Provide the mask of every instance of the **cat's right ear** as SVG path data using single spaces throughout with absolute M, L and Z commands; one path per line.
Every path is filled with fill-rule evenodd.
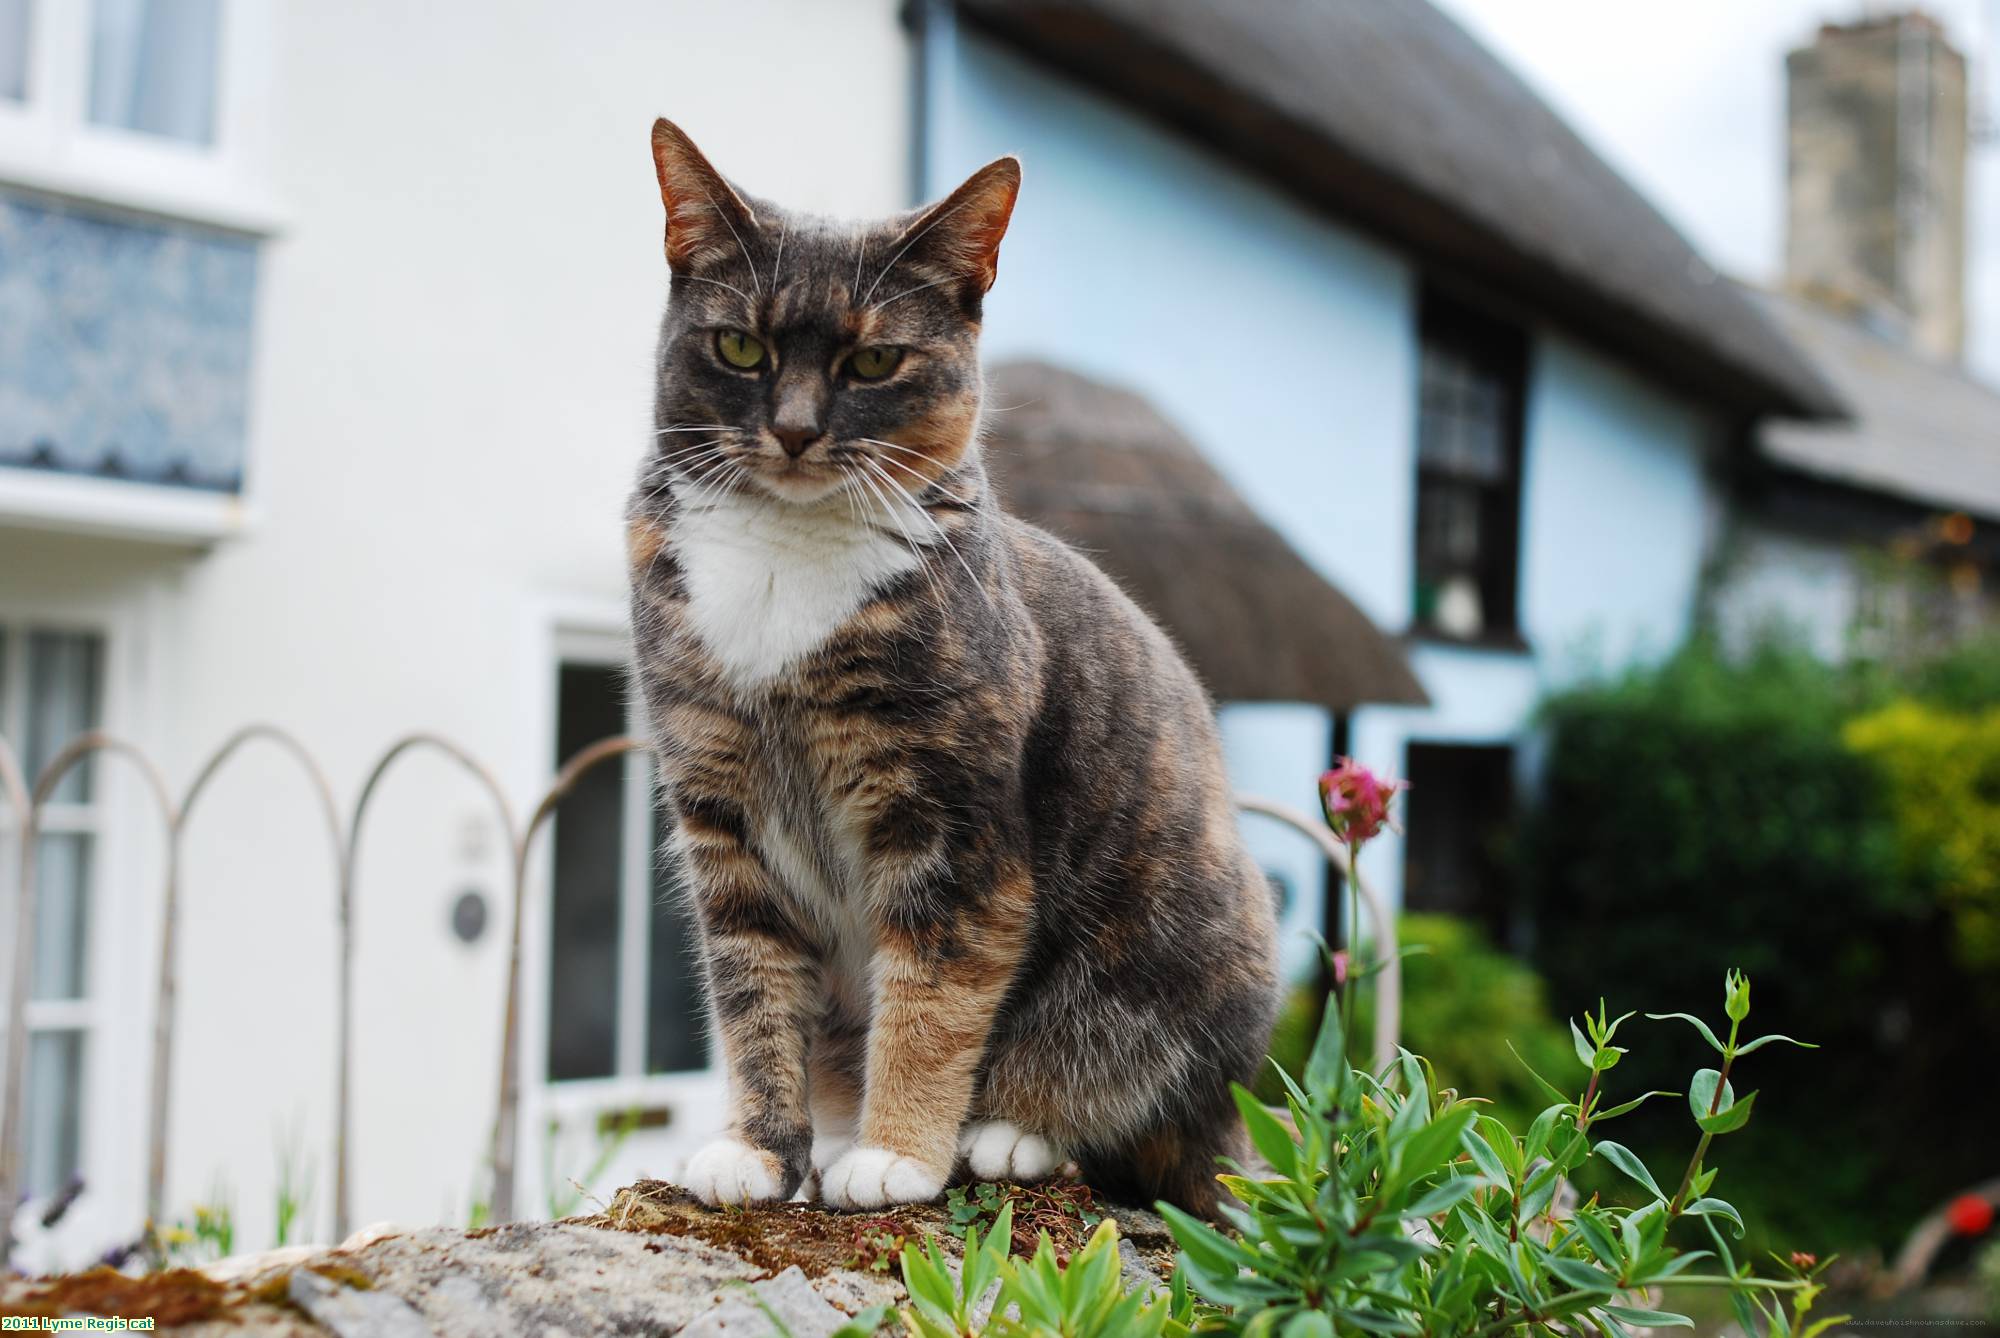
M 692 271 L 709 252 L 739 247 L 741 234 L 757 225 L 755 213 L 727 183 L 685 133 L 669 119 L 656 119 L 651 136 L 653 156 L 666 218 L 666 254 L 670 267 L 677 272 Z

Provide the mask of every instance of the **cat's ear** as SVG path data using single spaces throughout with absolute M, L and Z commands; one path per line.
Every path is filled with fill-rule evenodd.
M 756 214 L 729 185 L 685 133 L 672 122 L 662 118 L 655 121 L 651 135 L 653 157 L 666 216 L 666 256 L 674 271 L 691 270 L 706 251 L 737 247 L 742 234 L 756 226 Z
M 964 275 L 981 294 L 990 289 L 996 277 L 999 246 L 1009 223 L 1020 184 L 1021 170 L 1019 160 L 1009 155 L 982 167 L 947 197 L 922 212 L 904 231 L 905 244 L 928 260 Z

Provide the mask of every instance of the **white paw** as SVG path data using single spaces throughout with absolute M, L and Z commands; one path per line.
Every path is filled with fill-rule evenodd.
M 682 1175 L 683 1185 L 705 1203 L 714 1206 L 769 1202 L 778 1199 L 782 1181 L 782 1171 L 773 1155 L 752 1147 L 738 1139 L 726 1137 L 707 1144 L 690 1159 Z
M 961 1135 L 960 1147 L 974 1176 L 983 1181 L 1033 1182 L 1048 1177 L 1061 1162 L 1061 1158 L 1050 1144 L 1038 1135 L 1027 1133 L 1004 1120 L 969 1125 Z
M 821 1197 L 828 1206 L 841 1209 L 872 1209 L 894 1204 L 925 1202 L 936 1198 L 943 1190 L 943 1178 L 919 1162 L 884 1149 L 862 1146 L 847 1151 L 821 1175 Z

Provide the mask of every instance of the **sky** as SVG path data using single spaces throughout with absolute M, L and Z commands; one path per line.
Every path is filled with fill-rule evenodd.
M 1587 141 L 1671 219 L 1712 262 L 1746 279 L 1771 282 L 1781 270 L 1784 220 L 1784 54 L 1809 39 L 1821 21 L 1844 22 L 1895 6 L 1851 0 L 1675 0 L 1671 5 L 1620 0 L 1436 0 L 1528 81 Z M 1969 362 L 1987 381 L 2000 386 L 2000 133 L 1972 150 L 1968 228 Z M 1990 122 L 2000 127 L 2000 0 L 1927 0 L 1922 7 L 1944 23 L 1952 40 L 1972 61 L 1974 88 Z

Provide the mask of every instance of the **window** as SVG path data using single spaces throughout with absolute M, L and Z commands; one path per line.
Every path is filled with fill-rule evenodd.
M 26 1082 L 25 1192 L 38 1196 L 54 1192 L 80 1171 L 84 1065 L 96 983 L 90 973 L 92 865 L 99 818 L 90 759 L 70 772 L 43 809 L 36 863 L 36 909 L 27 1019 L 30 1045 Z M 0 732 L 16 743 L 31 781 L 73 737 L 101 723 L 103 642 L 94 634 L 0 626 Z M 0 859 L 17 860 L 20 831 L 9 814 L 0 818 Z M 14 908 L 0 907 L 7 926 L 14 924 Z
M 1506 639 L 1515 636 L 1521 449 L 1526 350 L 1522 332 L 1442 298 L 1426 297 L 1420 320 L 1421 365 L 1417 431 L 1417 495 L 1414 623 L 1421 631 L 1461 640 Z
M 29 0 L 0 0 L 0 99 L 16 102 L 26 101 L 28 85 Z
M 1449 914 L 1478 923 L 1498 944 L 1507 946 L 1518 927 L 1512 919 L 1501 858 L 1502 846 L 1513 812 L 1513 751 L 1510 747 L 1411 743 L 1406 756 L 1411 787 L 1407 801 L 1403 908 L 1407 912 Z
M 243 237 L 267 236 L 281 221 L 248 149 L 266 87 L 280 7 L 261 0 L 0 0 L 0 180 L 58 200 L 103 203 L 149 216 L 203 224 Z M 115 274 L 97 282 L 115 288 Z
M 693 925 L 672 867 L 664 863 L 648 765 L 636 756 L 588 772 L 563 803 L 555 819 L 547 1069 L 552 1081 L 703 1071 L 710 1062 Z M 568 661 L 559 666 L 557 765 L 592 742 L 629 731 L 625 671 L 613 665 Z
M 89 119 L 96 124 L 205 145 L 214 142 L 220 0 L 95 0 L 91 41 Z

